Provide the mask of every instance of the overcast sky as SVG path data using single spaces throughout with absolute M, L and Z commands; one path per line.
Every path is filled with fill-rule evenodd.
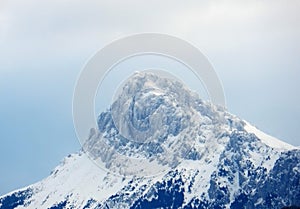
M 0 158 L 1 171 L 0 182 L 0 195 L 37 181 L 47 176 L 63 157 L 78 150 L 80 146 L 74 131 L 72 121 L 72 99 L 73 89 L 79 72 L 90 57 L 98 50 L 112 41 L 134 33 L 149 32 L 166 33 L 188 41 L 200 49 L 212 62 L 225 90 L 228 110 L 255 125 L 265 132 L 294 145 L 300 146 L 299 122 L 300 118 L 299 98 L 300 80 L 300 1 L 293 0 L 287 1 L 237 1 L 146 1 L 136 0 L 132 1 L 74 0 L 49 0 L 45 1 L 31 0 L 0 0 L 0 131 L 1 135 Z

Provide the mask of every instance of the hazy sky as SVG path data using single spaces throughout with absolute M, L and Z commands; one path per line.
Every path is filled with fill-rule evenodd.
M 154 32 L 170 34 L 186 40 L 198 47 L 212 62 L 225 90 L 228 110 L 252 123 L 264 131 L 294 145 L 300 146 L 299 122 L 300 118 L 299 98 L 300 80 L 300 1 L 277 1 L 237 1 L 146 1 L 136 0 L 132 1 L 74 0 L 51 0 L 46 1 L 30 0 L 0 0 L 0 135 L 1 142 L 0 151 L 0 195 L 37 181 L 47 176 L 63 157 L 78 150 L 80 146 L 74 131 L 72 121 L 72 98 L 73 90 L 78 74 L 88 59 L 100 48 L 119 38 L 136 33 L 147 32 Z

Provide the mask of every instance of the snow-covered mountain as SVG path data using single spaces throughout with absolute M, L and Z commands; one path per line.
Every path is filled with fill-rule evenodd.
M 50 176 L 40 182 L 10 193 L 0 197 L 0 208 L 76 208 L 80 209 L 97 208 L 253 208 L 282 208 L 288 206 L 300 206 L 300 150 L 260 131 L 248 123 L 229 113 L 225 109 L 201 100 L 197 94 L 192 92 L 178 81 L 161 77 L 150 73 L 135 73 L 124 86 L 122 92 L 117 99 L 106 112 L 101 113 L 98 119 L 98 127 L 93 129 L 83 146 L 82 150 L 65 158 L 52 172 Z

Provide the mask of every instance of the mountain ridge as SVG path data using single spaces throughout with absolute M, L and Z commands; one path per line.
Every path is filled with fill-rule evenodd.
M 98 128 L 92 129 L 90 135 L 83 146 L 82 150 L 65 158 L 60 165 L 55 168 L 47 178 L 30 186 L 12 192 L 0 197 L 0 208 L 136 208 L 281 208 L 285 206 L 300 205 L 300 149 L 265 134 L 248 123 L 229 113 L 225 109 L 201 100 L 197 95 L 178 82 L 149 73 L 135 73 L 123 87 L 123 91 L 109 109 L 98 116 Z

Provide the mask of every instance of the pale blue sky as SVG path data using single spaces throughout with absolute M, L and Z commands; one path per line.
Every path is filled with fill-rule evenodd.
M 1 141 L 0 152 L 0 195 L 35 182 L 47 176 L 63 157 L 78 150 L 80 146 L 74 131 L 72 121 L 72 98 L 73 90 L 78 74 L 88 59 L 99 49 L 114 40 L 134 33 L 155 32 L 170 34 L 189 41 L 205 53 L 212 63 L 222 82 L 226 95 L 228 110 L 252 123 L 264 131 L 294 145 L 300 146 L 299 122 L 300 118 L 299 98 L 300 80 L 300 26 L 299 1 L 225 1 L 198 1 L 188 3 L 180 1 L 147 1 L 131 0 L 127 1 L 77 0 L 54 0 L 50 1 L 26 0 L 5 0 L 0 2 L 0 137 Z

